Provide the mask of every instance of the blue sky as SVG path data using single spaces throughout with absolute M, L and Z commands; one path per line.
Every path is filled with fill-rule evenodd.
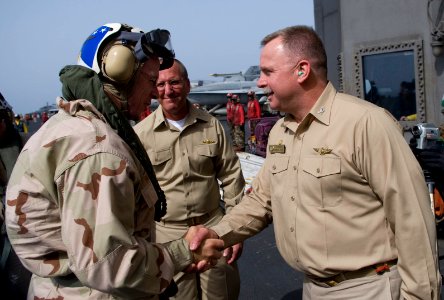
M 140 0 L 119 1 L 111 0 L 43 0 L 37 1 L 15 0 L 0 2 L 0 91 L 13 108 L 16 113 L 31 112 L 47 104 L 53 104 L 60 93 L 59 71 L 64 65 L 75 64 L 80 47 L 87 36 L 102 24 L 113 22 L 126 23 L 146 31 L 157 28 L 165 28 L 171 32 L 173 45 L 177 57 L 186 65 L 192 80 L 202 79 L 206 80 L 215 79 L 207 75 L 214 73 L 235 72 L 244 71 L 248 66 L 258 64 L 260 51 L 259 42 L 265 35 L 283 27 L 300 24 L 314 26 L 313 0 L 226 0 L 222 1 L 210 0 L 176 0 L 162 1 Z

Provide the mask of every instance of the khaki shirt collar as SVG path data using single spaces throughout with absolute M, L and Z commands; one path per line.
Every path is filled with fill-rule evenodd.
M 304 119 L 298 124 L 291 115 L 287 114 L 284 119 L 283 125 L 290 130 L 295 133 L 299 130 L 299 131 L 303 130 L 309 126 L 314 119 L 316 119 L 320 122 L 328 126 L 330 123 L 332 106 L 333 104 L 334 98 L 337 92 L 333 85 L 329 81 L 321 95 L 317 100 L 312 108 Z
M 210 121 L 210 115 L 199 109 L 194 107 L 189 100 L 187 100 L 187 104 L 189 109 L 189 112 L 186 118 L 184 129 L 188 126 L 199 121 L 208 122 Z M 160 105 L 154 112 L 155 116 L 154 126 L 154 130 L 158 130 L 162 125 L 165 126 L 169 127 L 168 123 L 165 118 L 162 109 Z
M 325 125 L 329 125 L 330 123 L 332 107 L 334 100 L 335 96 L 337 92 L 333 85 L 329 81 L 321 95 L 316 102 L 308 114 L 311 115 Z

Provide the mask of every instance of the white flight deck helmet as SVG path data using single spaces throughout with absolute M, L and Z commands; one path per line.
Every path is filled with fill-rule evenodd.
M 131 80 L 139 67 L 141 63 L 145 62 L 152 55 L 159 57 L 161 70 L 171 67 L 174 61 L 175 54 L 171 44 L 170 35 L 169 31 L 164 29 L 156 29 L 146 33 L 137 28 L 134 28 L 125 24 L 117 23 L 109 23 L 100 27 L 96 30 L 87 38 L 82 47 L 79 55 L 77 64 L 87 67 L 93 70 L 98 74 L 103 76 L 114 82 L 126 84 Z

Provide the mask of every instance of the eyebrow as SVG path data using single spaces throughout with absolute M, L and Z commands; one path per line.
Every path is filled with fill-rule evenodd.
M 273 71 L 273 68 L 267 67 L 260 67 L 260 71 L 263 72 L 269 72 Z

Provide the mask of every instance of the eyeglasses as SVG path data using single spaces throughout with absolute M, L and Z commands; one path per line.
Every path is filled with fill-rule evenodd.
M 157 82 L 156 86 L 158 90 L 164 90 L 166 85 L 168 84 L 171 88 L 175 90 L 181 88 L 183 85 L 183 80 L 176 79 L 172 79 L 174 80 L 171 80 L 163 82 L 162 81 L 158 82 Z

